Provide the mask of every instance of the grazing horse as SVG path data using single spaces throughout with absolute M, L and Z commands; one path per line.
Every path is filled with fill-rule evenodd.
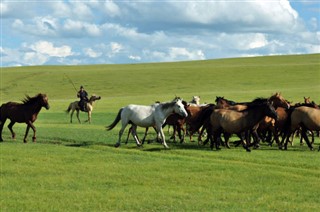
M 33 142 L 36 142 L 36 129 L 33 124 L 36 120 L 39 113 L 42 107 L 45 107 L 48 111 L 49 107 L 48 98 L 46 94 L 39 94 L 33 97 L 26 96 L 22 103 L 8 102 L 1 105 L 0 110 L 0 141 L 3 141 L 2 134 L 3 127 L 6 121 L 6 119 L 10 119 L 10 123 L 8 127 L 12 135 L 12 138 L 15 139 L 15 134 L 13 130 L 13 126 L 16 122 L 21 123 L 26 123 L 27 126 L 24 138 L 24 143 L 26 143 L 28 134 L 30 128 L 34 131 L 33 137 Z
M 248 151 L 250 150 L 244 140 L 243 133 L 244 133 L 248 136 L 247 132 L 251 130 L 254 126 L 258 124 L 260 120 L 266 116 L 271 117 L 275 119 L 278 118 L 276 112 L 273 106 L 268 102 L 260 104 L 252 104 L 248 105 L 247 109 L 240 111 L 231 110 L 225 109 L 214 109 L 210 116 L 210 121 L 211 127 L 210 134 L 213 135 L 213 141 L 211 135 L 210 138 L 211 141 L 210 146 L 212 150 L 214 142 L 216 146 L 216 149 L 220 149 L 218 140 L 223 132 L 227 141 L 231 134 L 237 134 L 241 139 L 243 143 L 244 148 Z
M 165 141 L 165 137 L 163 131 L 162 126 L 165 122 L 166 118 L 172 113 L 176 113 L 184 117 L 188 116 L 181 99 L 176 99 L 171 102 L 163 103 L 157 103 L 149 106 L 139 105 L 134 105 L 132 104 L 127 106 L 120 109 L 114 121 L 111 125 L 107 126 L 108 131 L 113 129 L 121 119 L 122 127 L 119 132 L 119 137 L 115 147 L 119 147 L 121 142 L 121 137 L 127 125 L 130 123 L 132 124 L 132 134 L 138 146 L 141 145 L 139 140 L 137 136 L 136 130 L 137 126 L 144 127 L 155 127 L 159 138 L 160 135 L 163 144 L 165 148 L 169 148 Z
M 287 128 L 284 136 L 281 143 L 282 145 L 284 142 L 284 149 L 287 150 L 287 145 L 290 137 L 292 133 L 293 133 L 300 127 L 302 128 L 301 135 L 307 143 L 308 147 L 312 150 L 313 150 L 312 144 L 310 142 L 307 135 L 307 130 L 313 131 L 317 131 L 320 130 L 320 109 L 315 108 L 306 106 L 296 106 L 298 107 L 294 107 L 288 112 L 290 113 Z
M 100 100 L 101 98 L 100 96 L 92 95 L 89 100 L 86 104 L 86 111 L 82 111 L 87 113 L 88 113 L 88 119 L 84 122 L 88 122 L 91 123 L 91 116 L 93 109 L 93 104 L 96 100 Z M 72 119 L 74 111 L 76 111 L 77 118 L 80 124 L 81 122 L 79 116 L 79 111 L 82 109 L 79 106 L 79 101 L 75 101 L 71 103 L 70 102 L 68 109 L 67 108 L 66 113 L 69 113 L 71 110 L 70 119 L 70 123 L 72 123 Z

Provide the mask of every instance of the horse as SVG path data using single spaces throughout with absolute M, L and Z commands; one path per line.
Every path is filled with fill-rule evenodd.
M 0 108 L 0 141 L 3 142 L 2 133 L 3 127 L 6 121 L 6 119 L 10 119 L 11 122 L 9 123 L 8 127 L 14 140 L 16 135 L 13 130 L 13 126 L 16 122 L 21 123 L 26 123 L 27 126 L 23 142 L 26 143 L 28 134 L 30 127 L 33 131 L 33 142 L 36 142 L 36 129 L 33 123 L 35 122 L 40 111 L 43 107 L 48 110 L 50 107 L 48 102 L 48 98 L 46 94 L 41 94 L 41 93 L 33 97 L 26 95 L 26 99 L 22 100 L 23 103 L 9 102 L 2 104 Z
M 223 97 L 216 97 L 216 101 L 217 105 L 216 108 L 221 108 L 239 111 L 245 110 L 249 105 L 266 102 L 266 101 L 270 102 L 275 109 L 279 108 L 277 107 L 282 107 L 286 109 L 290 109 L 290 105 L 289 103 L 281 94 L 281 93 L 276 92 L 276 93 L 272 95 L 268 98 L 257 98 L 251 102 L 243 102 L 239 103 L 229 100 L 228 100 Z M 259 146 L 259 141 L 261 140 L 258 134 L 257 130 L 261 124 L 262 125 L 266 128 L 274 123 L 276 121 L 269 119 L 271 118 L 265 118 L 255 126 L 252 130 L 252 132 L 254 140 L 254 145 L 257 149 Z M 275 129 L 271 129 L 274 131 L 275 133 Z
M 252 104 L 248 105 L 247 109 L 240 111 L 231 110 L 225 109 L 214 109 L 210 116 L 210 134 L 213 135 L 213 140 L 210 135 L 210 141 L 211 139 L 210 146 L 212 150 L 214 142 L 218 151 L 219 149 L 218 138 L 220 138 L 222 132 L 225 134 L 226 142 L 227 143 L 229 138 L 231 134 L 237 134 L 241 139 L 243 143 L 243 147 L 248 151 L 250 151 L 247 144 L 244 141 L 243 132 L 248 138 L 248 132 L 261 121 L 261 119 L 267 116 L 277 119 L 277 114 L 273 106 L 268 102 L 257 104 Z
M 189 104 L 194 105 L 200 105 L 200 96 L 193 96 L 191 102 L 190 100 Z
M 313 131 L 317 131 L 320 130 L 320 109 L 315 108 L 306 106 L 298 106 L 290 109 L 289 113 L 290 113 L 288 122 L 284 137 L 283 138 L 281 144 L 284 144 L 284 149 L 287 150 L 287 145 L 290 137 L 292 133 L 294 133 L 300 126 L 302 130 L 301 132 L 301 136 L 305 139 L 310 150 L 313 150 L 312 144 L 310 142 L 307 135 L 307 130 Z
M 217 105 L 216 108 L 221 108 L 219 109 L 225 108 L 234 110 L 239 111 L 246 109 L 247 106 L 251 104 L 255 104 L 259 101 L 263 101 L 267 100 L 268 101 L 277 109 L 277 107 L 282 107 L 287 109 L 290 108 L 290 104 L 288 102 L 281 94 L 281 93 L 276 92 L 276 93 L 272 95 L 268 98 L 257 98 L 251 102 L 235 102 L 231 100 L 226 99 L 223 97 L 219 97 L 217 96 L 215 101 Z
M 176 113 L 186 118 L 188 115 L 184 107 L 182 99 L 177 98 L 170 102 L 160 103 L 156 103 L 152 105 L 148 106 L 142 105 L 137 105 L 131 104 L 127 106 L 120 109 L 113 123 L 106 127 L 108 131 L 112 130 L 117 124 L 121 119 L 122 126 L 119 132 L 119 135 L 117 143 L 116 142 L 115 147 L 119 147 L 121 143 L 121 137 L 126 127 L 130 122 L 132 125 L 132 134 L 138 146 L 141 145 L 139 140 L 137 136 L 136 130 L 137 126 L 144 127 L 155 127 L 159 138 L 161 136 L 162 143 L 165 148 L 169 148 L 165 140 L 165 136 L 163 132 L 162 126 L 165 122 L 166 118 L 172 113 Z
M 93 109 L 93 104 L 96 100 L 100 100 L 101 98 L 100 96 L 92 95 L 89 100 L 86 104 L 86 111 L 81 110 L 81 108 L 79 106 L 79 101 L 75 101 L 69 104 L 68 109 L 67 108 L 66 113 L 69 113 L 71 110 L 70 119 L 70 123 L 72 123 L 72 119 L 74 111 L 76 111 L 77 118 L 80 124 L 81 122 L 79 116 L 79 112 L 80 110 L 84 112 L 88 113 L 88 119 L 84 122 L 88 122 L 91 123 L 91 116 Z

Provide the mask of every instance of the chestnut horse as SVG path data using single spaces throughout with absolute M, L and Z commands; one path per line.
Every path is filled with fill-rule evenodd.
M 33 142 L 36 142 L 36 129 L 33 124 L 36 120 L 39 113 L 42 107 L 45 107 L 48 111 L 49 107 L 48 98 L 46 94 L 39 94 L 33 97 L 26 96 L 22 103 L 10 102 L 1 105 L 0 110 L 0 141 L 3 141 L 2 134 L 3 127 L 6 121 L 6 119 L 10 119 L 11 122 L 9 123 L 8 127 L 12 135 L 12 137 L 14 140 L 16 135 L 13 130 L 13 126 L 16 122 L 21 123 L 26 123 L 27 126 L 24 138 L 24 143 L 26 143 L 28 134 L 30 128 L 34 131 L 33 137 Z
M 211 113 L 210 118 L 210 124 L 211 128 L 209 132 L 213 137 L 210 136 L 211 143 L 210 144 L 211 149 L 213 149 L 213 145 L 215 142 L 216 150 L 220 149 L 219 147 L 219 143 L 218 139 L 220 139 L 222 133 L 224 133 L 226 140 L 226 144 L 231 134 L 237 134 L 241 139 L 243 143 L 243 147 L 248 151 L 250 151 L 248 146 L 244 140 L 243 133 L 245 133 L 248 138 L 248 132 L 256 125 L 266 116 L 272 117 L 272 118 L 276 119 L 277 115 L 275 110 L 273 106 L 268 102 L 263 102 L 265 103 L 253 104 L 248 105 L 246 109 L 242 111 L 238 111 L 225 109 L 216 109 Z

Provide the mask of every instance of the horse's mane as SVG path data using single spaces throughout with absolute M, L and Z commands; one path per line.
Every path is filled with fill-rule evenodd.
M 163 109 L 167 109 L 174 106 L 176 103 L 176 102 L 180 100 L 180 102 L 181 100 L 184 105 L 188 104 L 179 97 L 176 97 L 172 100 L 174 101 L 161 103 L 160 104 Z
M 246 103 L 249 105 L 260 104 L 266 103 L 268 100 L 267 98 L 258 97 L 256 98 L 251 102 Z
M 174 101 L 170 102 L 160 103 L 160 104 L 163 109 L 167 109 L 174 106 L 176 102 L 177 101 Z
M 25 99 L 22 100 L 23 104 L 26 105 L 31 105 L 35 103 L 41 98 L 42 98 L 43 94 L 40 94 L 39 92 L 39 94 L 33 97 L 31 97 L 28 95 L 26 95 Z
M 215 101 L 217 104 L 219 100 L 223 100 L 227 102 L 227 104 L 231 105 L 232 106 L 237 105 L 235 104 L 239 104 L 234 101 L 226 99 L 223 97 L 221 97 L 217 96 Z
M 292 107 L 294 108 L 304 106 L 313 108 L 317 108 L 319 106 L 314 102 L 310 102 L 312 103 L 297 103 Z

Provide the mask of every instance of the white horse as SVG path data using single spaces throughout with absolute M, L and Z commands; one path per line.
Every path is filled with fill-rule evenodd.
M 92 95 L 89 100 L 86 104 L 86 111 L 83 111 L 79 106 L 79 101 L 75 101 L 69 104 L 69 106 L 67 110 L 66 111 L 68 114 L 71 110 L 70 121 L 70 123 L 72 123 L 72 119 L 74 111 L 76 111 L 77 118 L 80 124 L 81 122 L 79 116 L 79 112 L 80 110 L 84 112 L 88 113 L 88 119 L 84 122 L 88 122 L 91 123 L 91 116 L 93 108 L 93 104 L 96 100 L 100 100 L 101 98 L 100 96 Z
M 137 136 L 136 130 L 137 126 L 148 128 L 146 127 L 155 127 L 159 137 L 161 137 L 163 146 L 164 145 L 165 148 L 169 148 L 165 141 L 165 137 L 162 129 L 162 125 L 164 124 L 166 119 L 169 115 L 173 113 L 177 113 L 183 117 L 187 117 L 187 113 L 185 109 L 181 99 L 176 99 L 171 102 L 163 103 L 157 103 L 150 106 L 138 105 L 134 105 L 132 104 L 127 106 L 120 109 L 117 116 L 112 124 L 107 127 L 107 130 L 110 130 L 114 128 L 121 119 L 122 127 L 119 132 L 119 136 L 118 141 L 115 145 L 115 147 L 120 147 L 121 137 L 127 125 L 130 123 L 132 124 L 132 134 L 138 146 L 141 145 L 139 140 Z

